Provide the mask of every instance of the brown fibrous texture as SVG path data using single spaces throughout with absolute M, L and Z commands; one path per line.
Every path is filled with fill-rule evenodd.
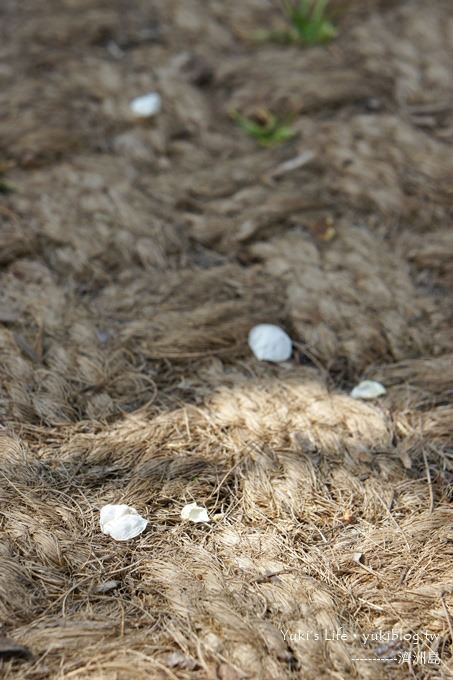
M 0 198 L 0 638 L 0 672 L 7 680 L 56 678 L 72 680 L 354 678 L 449 678 L 452 670 L 453 598 L 451 477 L 453 418 L 452 262 L 453 20 L 449 1 L 331 2 L 339 34 L 332 44 L 310 47 L 253 42 L 258 28 L 282 28 L 278 3 L 192 0 L 48 0 L 44 3 L 3 0 L 0 7 Z M 294 356 L 280 366 L 256 361 L 247 346 L 247 334 L 256 323 L 280 324 L 294 340 Z M 100 532 L 98 511 L 106 503 L 128 503 L 150 521 L 144 534 L 120 544 Z M 234 123 L 233 111 L 252 117 L 267 109 L 294 128 L 295 137 L 280 146 L 262 148 Z M 143 123 L 130 116 L 129 100 L 154 89 L 162 95 L 162 112 Z M 365 403 L 350 398 L 351 388 L 362 379 L 380 380 L 388 391 L 379 401 Z M 181 521 L 180 509 L 194 500 L 208 509 L 211 522 L 198 525 Z M 437 655 L 439 663 L 423 661 L 422 653 Z

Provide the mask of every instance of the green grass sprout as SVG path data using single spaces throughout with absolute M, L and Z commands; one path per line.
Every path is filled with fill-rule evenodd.
M 296 133 L 289 124 L 281 121 L 273 114 L 266 110 L 260 110 L 255 117 L 249 117 L 236 112 L 231 114 L 236 123 L 250 136 L 257 140 L 257 142 L 263 146 L 272 146 L 290 139 L 294 137 Z
M 302 44 L 308 46 L 324 43 L 334 38 L 339 33 L 328 17 L 328 8 L 329 0 L 282 0 L 282 6 L 285 17 L 290 26 L 287 30 L 273 31 L 260 30 L 255 32 L 254 37 L 257 42 L 274 42 L 285 45 L 292 44 Z
M 284 12 L 301 42 L 307 45 L 312 45 L 325 42 L 333 38 L 337 35 L 337 31 L 334 25 L 327 17 L 327 12 L 329 0 L 283 0 L 283 6 Z

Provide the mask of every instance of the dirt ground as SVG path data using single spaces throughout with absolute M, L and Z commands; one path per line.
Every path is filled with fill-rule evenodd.
M 453 382 L 452 286 L 453 13 L 450 0 L 338 1 L 332 7 L 340 34 L 331 44 L 305 48 L 252 41 L 254 31 L 280 24 L 278 3 L 259 0 L 1 0 L 0 9 L 0 655 L 0 674 L 7 679 L 134 680 L 138 679 L 447 678 L 452 674 L 453 600 L 452 486 Z M 294 357 L 279 366 L 256 361 L 247 345 L 248 330 L 258 322 L 278 323 L 294 338 Z M 297 136 L 273 148 L 261 148 L 230 117 L 234 110 L 250 116 L 262 107 L 291 122 Z M 106 503 L 129 503 L 150 521 L 145 534 L 120 544 L 99 532 L 99 508 Z M 162 112 L 146 124 L 130 117 L 129 100 L 152 89 L 162 94 Z M 386 396 L 370 404 L 351 399 L 350 389 L 363 378 L 379 379 L 387 388 Z M 199 526 L 181 521 L 180 509 L 193 499 L 206 506 L 213 521 Z M 1 635 L 29 649 L 32 655 L 19 660 Z M 281 164 L 302 154 L 310 160 L 296 168 Z

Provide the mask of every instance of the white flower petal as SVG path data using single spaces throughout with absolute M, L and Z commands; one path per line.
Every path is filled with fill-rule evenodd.
M 145 529 L 148 523 L 145 519 L 140 516 L 129 515 L 108 523 L 105 527 L 105 533 L 118 541 L 124 541 L 132 539 L 142 533 Z
M 145 95 L 137 97 L 130 102 L 130 108 L 134 115 L 140 118 L 152 117 L 160 112 L 162 104 L 161 96 L 156 92 L 151 92 Z
M 207 509 L 200 506 L 199 507 L 196 502 L 188 504 L 181 510 L 181 517 L 182 519 L 191 521 L 195 523 L 206 522 L 210 522 Z
M 110 536 L 116 540 L 121 541 L 128 540 L 137 536 L 143 532 L 149 522 L 139 515 L 135 509 L 124 504 L 114 505 L 104 505 L 100 512 L 100 521 L 101 531 L 105 534 Z
M 128 513 L 137 514 L 134 509 L 125 504 L 109 504 L 102 507 L 100 511 L 100 521 L 101 531 L 105 532 L 103 528 L 107 523 L 120 517 Z
M 182 519 L 186 520 L 189 519 L 190 513 L 196 506 L 197 508 L 197 504 L 195 501 L 194 503 L 188 504 L 183 507 L 180 514 Z
M 256 326 L 250 331 L 248 339 L 249 347 L 258 359 L 273 362 L 283 362 L 290 358 L 292 353 L 292 342 L 286 332 L 279 327 L 271 324 L 261 324 Z
M 374 399 L 383 395 L 386 394 L 386 390 L 384 386 L 380 383 L 375 381 L 370 380 L 366 380 L 359 383 L 351 392 L 351 396 L 356 399 L 361 399 L 365 400 Z

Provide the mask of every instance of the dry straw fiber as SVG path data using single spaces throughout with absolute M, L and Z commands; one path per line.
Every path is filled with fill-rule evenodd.
M 257 46 L 249 37 L 258 28 L 281 23 L 278 3 L 192 0 L 48 0 L 44 2 L 3 0 L 0 4 L 0 600 L 0 675 L 7 680 L 199 680 L 450 678 L 452 673 L 453 593 L 451 484 L 453 417 L 452 255 L 453 25 L 449 1 L 355 0 L 333 2 L 339 34 L 332 44 L 306 48 L 269 42 Z M 251 116 L 262 107 L 291 120 L 296 136 L 278 147 L 260 147 L 229 116 L 232 110 Z M 282 364 L 257 361 L 246 344 L 250 328 L 261 323 L 277 324 L 291 336 L 294 354 Z M 128 504 L 148 521 L 146 530 L 131 541 L 117 542 L 99 530 L 99 509 L 106 504 Z M 162 97 L 162 109 L 149 121 L 130 117 L 129 101 L 154 90 Z M 374 402 L 351 399 L 351 388 L 365 379 L 380 381 L 388 392 Z M 210 522 L 182 521 L 181 508 L 194 502 L 207 509 Z

